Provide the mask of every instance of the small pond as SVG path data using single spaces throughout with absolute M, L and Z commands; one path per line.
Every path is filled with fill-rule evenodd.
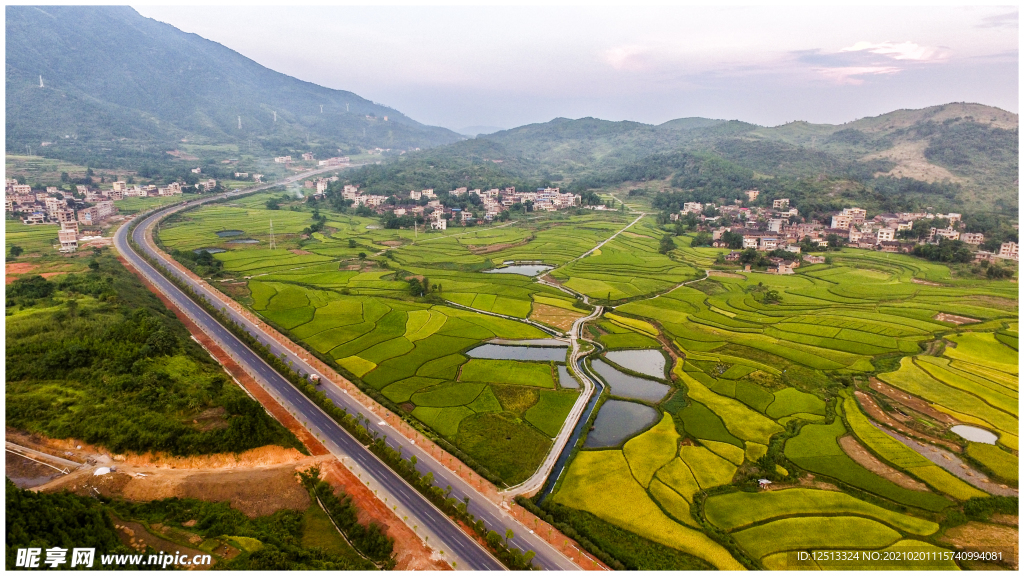
M 602 406 L 594 422 L 594 429 L 589 432 L 584 444 L 584 448 L 596 448 L 617 446 L 630 437 L 653 424 L 658 419 L 658 413 L 655 409 L 648 406 L 631 402 L 616 400 L 608 400 Z
M 511 265 L 506 267 L 482 271 L 485 273 L 508 274 L 518 274 L 526 276 L 535 276 L 542 272 L 553 269 L 553 266 L 545 265 Z
M 225 230 L 221 231 L 215 233 L 220 237 L 228 237 L 239 236 L 245 233 L 241 230 Z
M 653 349 L 645 350 L 623 350 L 607 352 L 605 355 L 609 360 L 622 367 L 638 373 L 661 379 L 665 379 L 665 357 L 659 350 Z
M 950 427 L 951 431 L 969 441 L 994 445 L 998 439 L 996 435 L 989 431 L 971 426 L 961 425 Z
M 558 347 L 566 348 L 570 345 L 566 341 L 553 338 L 541 339 L 529 339 L 515 340 L 495 338 L 486 342 L 492 344 L 501 344 L 515 346 L 535 346 Z
M 226 250 L 219 248 L 200 248 L 192 251 L 197 254 L 204 251 L 213 254 L 226 252 Z
M 565 362 L 566 348 L 562 347 L 542 346 L 513 346 L 493 344 L 484 344 L 466 352 L 466 355 L 472 358 L 516 360 Z
M 563 388 L 569 388 L 578 389 L 580 385 L 577 379 L 570 373 L 565 365 L 557 365 L 559 381 L 559 386 Z
M 230 240 L 226 242 L 229 244 L 257 244 L 261 241 L 254 239 L 237 239 L 235 240 Z
M 603 378 L 611 387 L 611 394 L 619 397 L 636 399 L 654 402 L 661 400 L 668 392 L 670 387 L 664 384 L 626 374 L 616 369 L 601 360 L 595 359 L 591 364 L 595 372 Z

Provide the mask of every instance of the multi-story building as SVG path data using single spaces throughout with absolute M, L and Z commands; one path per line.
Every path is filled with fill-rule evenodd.
M 850 217 L 852 222 L 859 224 L 863 222 L 866 218 L 866 210 L 859 208 L 843 208 L 842 214 Z
M 894 241 L 895 236 L 895 230 L 891 228 L 879 228 L 877 233 L 876 240 L 877 243 Z
M 983 243 L 985 239 L 983 233 L 963 233 L 961 239 L 966 243 L 972 245 L 979 245 Z
M 782 199 L 777 199 L 773 200 L 773 209 L 780 210 L 788 210 L 790 201 L 787 197 Z
M 72 222 L 63 224 L 58 232 L 58 239 L 60 243 L 60 252 L 65 253 L 75 252 L 78 247 L 78 228 L 77 223 Z
M 685 214 L 693 213 L 694 214 L 699 214 L 703 211 L 703 207 L 701 203 L 697 202 L 685 202 L 680 213 Z
M 275 157 L 274 160 L 275 163 L 288 163 L 292 161 L 292 160 L 291 156 L 284 156 L 280 157 Z
M 849 215 L 845 214 L 837 214 L 832 216 L 831 223 L 831 228 L 848 230 L 854 219 Z
M 1000 258 L 1007 259 L 1018 260 L 1018 244 L 1014 242 L 1009 242 L 1001 244 L 998 254 L 995 255 Z

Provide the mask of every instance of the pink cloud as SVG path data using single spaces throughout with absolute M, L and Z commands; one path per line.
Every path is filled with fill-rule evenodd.
M 865 52 L 888 57 L 897 60 L 922 61 L 937 61 L 947 59 L 950 54 L 949 50 L 937 47 L 923 46 L 910 42 L 895 43 L 889 41 L 877 43 L 862 41 L 851 46 L 841 49 L 840 52 Z
M 626 70 L 631 71 L 649 69 L 652 65 L 650 55 L 650 51 L 647 47 L 636 45 L 625 45 L 615 47 L 604 51 L 602 58 L 605 63 L 617 70 Z
M 858 85 L 864 82 L 863 76 L 880 75 L 888 75 L 900 72 L 900 68 L 888 66 L 849 66 L 845 67 L 818 68 L 814 71 L 833 80 L 838 84 L 853 85 Z

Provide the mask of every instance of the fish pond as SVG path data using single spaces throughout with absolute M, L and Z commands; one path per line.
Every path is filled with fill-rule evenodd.
M 488 270 L 484 270 L 483 273 L 508 274 L 518 274 L 526 276 L 535 276 L 545 271 L 553 269 L 553 266 L 547 265 L 512 265 L 504 267 Z
M 668 385 L 627 374 L 616 369 L 600 359 L 592 360 L 591 365 L 596 373 L 610 385 L 612 396 L 655 402 L 660 401 L 668 392 L 670 388 Z
M 588 434 L 584 444 L 584 448 L 600 448 L 617 446 L 627 439 L 652 425 L 658 418 L 658 411 L 648 406 L 632 402 L 617 400 L 608 400 L 602 406 L 594 422 L 593 429 Z
M 966 425 L 957 425 L 950 428 L 951 431 L 965 439 L 975 442 L 994 445 L 997 441 L 998 437 L 990 431 Z
M 643 350 L 620 350 L 607 352 L 605 355 L 607 359 L 622 367 L 637 373 L 661 379 L 665 379 L 665 356 L 657 349 L 645 349 Z
M 558 362 L 565 362 L 566 347 L 542 346 L 515 346 L 495 344 L 485 344 L 467 351 L 466 355 L 472 358 L 507 360 L 536 361 L 545 362 L 551 361 Z

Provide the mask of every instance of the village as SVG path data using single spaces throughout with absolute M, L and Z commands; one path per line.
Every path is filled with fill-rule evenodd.
M 531 192 L 518 191 L 513 187 L 486 190 L 463 187 L 448 191 L 448 197 L 455 198 L 474 196 L 483 204 L 478 214 L 458 207 L 446 207 L 433 189 L 411 190 L 406 199 L 393 196 L 362 194 L 356 185 L 346 184 L 341 192 L 343 200 L 351 200 L 354 208 L 366 206 L 381 214 L 390 213 L 397 217 L 410 216 L 424 218 L 432 230 L 446 230 L 450 220 L 462 226 L 479 221 L 490 222 L 517 204 L 529 205 L 532 210 L 551 211 L 580 206 L 582 197 L 569 193 L 562 193 L 559 188 L 540 188 Z M 305 186 L 317 189 L 314 198 L 323 197 L 330 179 L 320 178 L 314 182 L 308 180 Z
M 154 185 L 130 185 L 123 181 L 115 181 L 110 189 L 97 189 L 87 185 L 76 185 L 73 195 L 55 186 L 47 186 L 45 191 L 33 190 L 30 185 L 20 183 L 15 179 L 7 179 L 5 187 L 5 211 L 21 219 L 25 225 L 52 224 L 58 225 L 59 252 L 72 253 L 78 249 L 81 227 L 89 228 L 97 226 L 119 213 L 113 202 L 127 198 L 142 197 L 173 196 L 183 194 L 182 184 L 174 182 L 161 187 Z M 201 192 L 212 192 L 217 186 L 217 180 L 211 178 L 197 182 L 195 189 Z
M 733 262 L 741 260 L 744 251 L 771 252 L 782 251 L 795 255 L 791 258 L 770 257 L 773 267 L 770 272 L 786 274 L 799 265 L 799 254 L 808 246 L 818 249 L 828 250 L 830 241 L 845 246 L 895 253 L 910 253 L 918 244 L 937 244 L 942 240 L 958 240 L 975 248 L 986 242 L 983 234 L 963 231 L 962 215 L 958 213 L 945 214 L 926 212 L 878 214 L 869 220 L 865 209 L 853 207 L 832 214 L 829 222 L 800 221 L 798 208 L 790 206 L 789 198 L 774 199 L 771 207 L 743 207 L 740 203 L 718 206 L 713 203 L 686 202 L 679 212 L 670 216 L 672 221 L 689 218 L 696 220 L 700 230 L 711 233 L 709 245 L 713 247 L 734 248 L 724 259 Z M 977 250 L 973 253 L 975 261 L 1002 259 L 1018 261 L 1018 246 L 1016 242 L 1001 243 L 998 251 Z M 916 221 L 946 221 L 946 228 L 929 227 L 925 235 L 919 236 L 914 231 Z M 809 263 L 823 263 L 826 257 L 804 254 L 802 259 Z M 748 201 L 754 202 L 760 191 L 746 191 Z M 732 223 L 724 226 L 724 220 Z

